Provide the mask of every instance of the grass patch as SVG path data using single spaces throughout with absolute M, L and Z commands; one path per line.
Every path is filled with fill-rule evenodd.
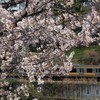
M 73 57 L 72 61 L 75 65 L 76 63 L 83 64 L 83 63 L 79 62 L 79 60 L 83 58 L 84 59 L 84 58 L 92 57 L 92 56 L 89 56 L 88 54 L 86 55 L 87 52 L 91 51 L 91 53 L 94 51 L 94 52 L 97 52 L 96 55 L 94 56 L 93 57 L 100 57 L 100 46 L 90 46 L 90 47 L 85 47 L 85 46 L 82 46 L 82 47 L 77 47 L 70 50 L 65 54 L 69 56 L 71 52 L 74 51 L 75 53 Z M 85 52 L 86 52 L 86 53 Z M 84 53 L 85 53 L 85 54 Z M 83 55 L 84 54 L 84 55 Z M 85 63 L 84 64 L 85 64 Z
M 100 46 L 93 46 L 87 47 L 81 46 L 83 47 L 77 47 L 70 50 L 65 54 L 69 56 L 72 51 L 76 52 L 75 53 L 73 58 L 75 59 L 76 58 L 81 58 L 82 57 L 82 53 L 87 50 L 95 50 L 100 48 Z M 99 54 L 98 56 L 100 56 Z

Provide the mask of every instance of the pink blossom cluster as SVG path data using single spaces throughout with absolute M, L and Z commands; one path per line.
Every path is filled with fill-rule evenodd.
M 96 11 L 95 7 L 92 7 L 90 12 L 84 16 L 79 15 L 79 13 L 71 13 L 67 11 L 65 12 L 61 15 L 54 16 L 54 14 L 52 6 L 58 2 L 60 1 L 62 2 L 64 0 L 25 0 L 29 2 L 22 1 L 24 5 L 20 10 L 16 11 L 10 11 L 0 6 L 0 51 L 1 69 L 4 69 L 5 66 L 15 66 L 15 68 L 19 70 L 17 71 L 25 70 L 26 74 L 29 78 L 29 81 L 32 82 L 36 80 L 36 76 L 39 85 L 44 83 L 45 82 L 41 79 L 46 75 L 51 76 L 55 74 L 56 75 L 67 75 L 72 69 L 73 65 L 71 61 L 73 57 L 74 53 L 73 51 L 68 57 L 65 53 L 72 48 L 80 45 L 89 46 L 89 44 L 94 42 L 97 41 L 99 45 L 100 43 L 100 31 L 96 31 L 100 29 L 100 14 Z M 65 3 L 67 5 L 61 4 L 62 5 L 66 7 L 72 7 L 74 3 L 74 0 L 66 0 Z M 24 91 L 26 96 L 30 96 L 27 92 L 27 86 L 23 85 L 17 89 L 20 95 L 19 89 L 20 90 L 21 89 L 25 90 L 26 88 L 26 91 Z M 9 98 L 13 95 L 15 99 L 7 99 L 10 100 L 19 100 L 20 98 L 15 94 L 13 94 L 8 91 L 9 94 L 8 97 Z M 0 75 L 0 77 L 3 81 L 6 77 L 8 72 L 3 72 Z M 80 26 L 82 29 L 81 31 L 77 33 L 73 30 Z M 22 0 L 13 0 L 14 2 L 18 3 Z M 64 27 L 63 28 L 62 22 L 64 21 L 66 22 Z M 98 35 L 98 37 L 93 37 L 94 34 Z M 96 0 L 92 1 L 95 2 L 96 3 L 100 1 Z M 35 99 L 32 100 L 36 100 L 36 97 Z M 62 18 L 63 15 L 63 20 Z
M 83 17 L 77 13 L 73 13 L 66 11 L 61 15 L 54 16 L 54 14 L 52 6 L 54 6 L 57 2 L 61 1 L 61 5 L 65 7 L 72 7 L 74 3 L 74 0 L 43 0 L 23 0 L 24 7 L 23 5 L 20 10 L 16 11 L 10 11 L 6 9 L 1 5 L 0 8 L 0 50 L 1 70 L 4 70 L 5 65 L 6 66 L 15 66 L 13 67 L 19 71 L 17 72 L 21 72 L 21 70 L 25 70 L 26 74 L 28 77 L 30 82 L 32 82 L 36 81 L 36 77 L 37 77 L 38 85 L 40 85 L 44 83 L 43 78 L 44 76 L 61 75 L 67 75 L 72 69 L 73 65 L 71 61 L 73 57 L 74 53 L 73 51 L 68 57 L 65 53 L 72 48 L 80 45 L 89 46 L 89 44 L 94 42 L 97 41 L 99 45 L 100 43 L 100 29 L 99 31 L 100 25 L 100 14 L 96 11 L 95 7 L 92 7 L 90 12 L 84 16 Z M 18 87 L 16 91 L 19 95 L 21 93 L 20 89 L 24 91 L 25 96 L 29 96 L 28 89 L 27 85 L 22 84 L 22 86 Z M 20 97 L 10 91 L 6 91 L 7 96 L 8 100 L 20 100 Z M 5 79 L 7 75 L 7 72 L 2 72 L 0 75 L 1 80 Z M 81 31 L 77 33 L 73 30 L 77 28 L 77 27 L 81 27 L 82 29 Z M 8 85 L 8 83 L 4 82 L 6 83 L 0 83 L 0 86 Z M 13 0 L 13 2 L 17 3 L 21 2 L 21 0 Z M 91 1 L 96 3 L 100 2 L 99 0 L 92 0 L 94 1 Z M 63 28 L 62 22 L 64 21 L 66 22 L 64 27 Z M 40 92 L 41 88 L 42 87 L 38 87 L 38 91 Z M 93 37 L 94 34 L 98 35 L 98 37 Z M 2 94 L 3 93 L 3 89 L 0 90 Z M 37 100 L 37 98 L 32 99 Z M 0 99 L 3 100 L 3 97 Z M 58 9 L 59 11 L 62 9 Z M 64 4 L 62 3 L 65 2 Z M 63 20 L 62 18 L 63 15 Z
M 100 20 L 100 16 L 93 6 L 91 9 L 92 11 L 84 17 L 83 18 L 83 19 L 79 17 L 79 20 L 75 20 L 77 14 L 72 14 L 67 12 L 63 14 L 64 19 L 66 20 L 71 19 L 68 26 L 63 27 L 60 23 L 62 19 L 62 16 L 60 15 L 54 18 L 52 17 L 53 13 L 51 6 L 55 3 L 59 2 L 57 1 L 41 0 L 28 0 L 28 5 L 26 9 L 24 6 L 24 8 L 17 11 L 12 12 L 8 11 L 4 8 L 0 7 L 0 24 L 2 25 L 0 30 L 0 34 L 4 34 L 0 38 L 0 43 L 1 41 L 0 48 L 0 58 L 2 59 L 2 63 L 1 67 L 8 65 L 11 65 L 11 63 L 15 58 L 17 61 L 17 65 L 26 70 L 30 80 L 33 79 L 34 81 L 34 76 L 35 74 L 40 75 L 37 73 L 42 73 L 42 77 L 52 72 L 52 73 L 56 71 L 55 70 L 55 66 L 58 66 L 58 64 L 53 64 L 59 59 L 62 63 L 62 67 L 59 67 L 60 71 L 58 71 L 58 74 L 69 72 L 72 68 L 72 64 L 70 59 L 70 61 L 65 59 L 63 61 L 62 58 L 67 55 L 64 53 L 74 47 L 78 47 L 76 46 L 81 45 L 89 46 L 89 44 L 100 39 L 100 37 L 97 37 L 93 38 L 92 35 L 96 33 L 95 32 L 97 29 L 96 25 Z M 28 51 L 30 43 L 31 44 L 36 46 L 36 47 L 37 52 Z M 77 34 L 72 30 L 77 27 L 82 27 L 82 30 L 78 33 Z M 71 3 L 72 5 L 69 6 L 73 6 L 74 2 L 73 0 L 68 1 L 70 2 L 66 2 L 67 6 Z M 42 10 L 40 9 L 46 9 L 45 11 L 37 15 L 34 15 L 37 12 Z M 35 44 L 39 44 L 40 40 L 44 42 L 49 42 L 44 44 L 42 43 L 38 46 Z M 27 13 L 27 17 L 22 18 L 25 13 L 25 9 Z M 54 67 L 54 68 L 48 69 L 48 67 Z M 95 34 L 97 34 L 100 36 L 99 32 Z M 31 78 L 30 75 L 34 75 Z M 3 59 L 5 56 L 6 60 Z M 45 47 L 47 49 L 44 49 L 44 45 Z M 15 2 L 19 2 L 19 0 L 18 1 Z M 70 55 L 73 56 L 73 54 Z

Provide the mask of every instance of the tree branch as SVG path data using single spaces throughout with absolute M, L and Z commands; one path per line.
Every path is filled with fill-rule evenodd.
M 3 3 L 1 3 L 3 6 L 3 8 L 7 9 L 12 6 L 17 6 L 15 5 L 20 4 L 24 2 L 26 0 L 23 0 L 16 2 L 13 0 L 11 0 L 11 1 Z

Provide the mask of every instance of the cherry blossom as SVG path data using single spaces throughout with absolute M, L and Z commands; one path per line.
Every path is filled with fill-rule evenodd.
M 15 6 L 20 5 L 19 10 L 13 11 L 9 10 L 10 5 L 8 5 L 9 1 L 4 5 L 1 4 L 0 9 L 0 56 L 2 73 L 1 74 L 1 79 L 4 80 L 8 74 L 3 72 L 5 66 L 10 66 L 15 68 L 12 72 L 17 68 L 18 72 L 22 72 L 21 70 L 25 71 L 25 75 L 27 75 L 30 82 L 38 81 L 38 84 L 42 84 L 44 83 L 43 79 L 45 76 L 56 75 L 68 75 L 68 73 L 72 70 L 73 66 L 72 62 L 71 61 L 74 55 L 74 51 L 68 56 L 66 56 L 66 52 L 72 48 L 76 47 L 80 45 L 89 46 L 91 42 L 92 43 L 96 41 L 97 41 L 98 45 L 100 45 L 99 41 L 100 39 L 100 33 L 99 26 L 100 16 L 98 12 L 95 7 L 96 6 L 92 6 L 93 1 L 96 5 L 99 1 L 100 0 L 92 0 L 90 11 L 85 15 L 82 15 L 78 12 L 75 13 L 71 7 L 75 4 L 74 0 L 21 0 L 13 0 L 11 4 L 15 3 Z M 17 92 L 20 94 L 19 89 L 20 91 L 20 88 L 24 90 L 26 89 L 25 94 L 25 96 L 29 96 L 29 95 L 25 86 L 24 85 L 22 86 L 17 88 Z M 16 96 L 12 97 L 13 94 L 9 92 L 8 98 L 13 100 L 15 100 L 19 99 L 19 97 L 15 95 Z M 60 8 L 56 3 L 59 3 L 64 7 Z M 78 28 L 82 29 L 78 32 L 74 32 L 76 31 L 74 30 Z M 83 6 L 87 7 L 88 5 L 87 4 L 83 4 Z M 97 37 L 93 37 L 96 33 Z M 57 12 L 54 11 L 58 11 L 58 15 Z M 70 7 L 70 10 L 66 10 L 69 9 Z

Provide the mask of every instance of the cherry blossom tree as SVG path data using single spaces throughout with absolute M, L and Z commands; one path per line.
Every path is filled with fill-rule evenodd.
M 100 17 L 99 12 L 96 11 L 95 6 L 93 6 L 89 9 L 87 11 L 87 4 L 83 1 L 85 0 L 0 0 L 1 3 L 0 8 L 0 50 L 1 68 L 3 71 L 5 66 L 12 66 L 12 70 L 9 72 L 15 72 L 19 73 L 21 72 L 26 73 L 29 78 L 30 83 L 31 82 L 35 81 L 37 76 L 38 82 L 40 84 L 44 82 L 40 79 L 44 77 L 44 76 L 53 74 L 60 75 L 67 75 L 72 69 L 73 65 L 71 61 L 74 54 L 74 52 L 71 53 L 70 56 L 66 56 L 65 53 L 72 48 L 80 45 L 89 46 L 89 44 L 95 41 L 99 44 L 100 36 L 100 24 L 99 26 Z M 6 77 L 8 72 L 4 72 L 2 71 L 1 75 L 1 79 L 5 79 Z M 98 0 L 94 0 L 90 2 L 93 2 L 98 3 L 99 1 Z M 80 30 L 77 33 L 76 30 Z M 16 7 L 16 9 L 13 8 Z

